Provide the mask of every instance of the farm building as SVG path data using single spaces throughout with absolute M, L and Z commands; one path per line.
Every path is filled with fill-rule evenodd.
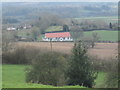
M 45 33 L 43 40 L 44 41 L 73 41 L 72 37 L 71 36 L 70 32 L 61 32 L 57 33 Z
M 10 27 L 6 29 L 9 31 L 15 31 L 17 29 L 13 27 Z

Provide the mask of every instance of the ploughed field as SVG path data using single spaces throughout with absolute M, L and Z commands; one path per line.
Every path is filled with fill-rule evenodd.
M 52 47 L 52 51 L 54 51 L 68 54 L 71 53 L 72 49 L 74 45 L 74 43 L 72 42 L 52 42 L 52 46 L 50 43 L 51 42 L 20 42 L 16 43 L 17 48 L 18 47 L 22 47 L 31 48 L 37 47 L 37 48 L 42 50 L 43 51 L 50 51 L 51 49 L 51 45 Z M 96 43 L 95 47 L 93 48 L 88 49 L 88 54 L 93 56 L 97 56 L 98 58 L 105 59 L 116 57 L 118 52 L 118 44 L 116 43 Z

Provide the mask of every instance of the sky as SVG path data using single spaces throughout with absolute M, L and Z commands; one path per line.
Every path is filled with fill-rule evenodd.
M 0 0 L 0 1 L 5 2 L 119 2 L 120 0 Z

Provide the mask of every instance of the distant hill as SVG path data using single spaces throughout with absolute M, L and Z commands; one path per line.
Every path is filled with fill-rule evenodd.
M 19 19 L 19 21 L 23 22 L 24 20 L 28 20 L 38 18 L 41 13 L 46 12 L 50 13 L 55 14 L 63 18 L 77 18 L 86 17 L 90 16 L 88 17 L 103 16 L 117 16 L 118 5 L 117 3 L 106 2 L 102 3 L 98 2 L 100 3 L 93 2 L 89 3 L 79 2 L 80 3 L 71 2 L 50 2 L 42 3 L 44 2 L 38 3 L 40 2 L 32 3 L 28 3 L 10 2 L 8 3 L 2 3 L 3 5 L 2 4 L 2 9 L 3 13 L 2 11 L 3 18 L 7 18 L 12 17 L 10 18 L 15 18 Z

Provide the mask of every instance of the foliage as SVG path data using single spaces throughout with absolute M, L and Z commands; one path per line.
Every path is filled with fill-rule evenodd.
M 118 79 L 119 81 L 118 74 L 119 76 L 118 71 L 118 60 L 116 59 L 111 59 L 106 65 L 107 75 L 105 81 L 105 87 L 108 88 L 118 88 Z
M 66 61 L 65 56 L 62 55 L 62 54 L 54 52 L 46 52 L 48 53 L 44 53 L 40 54 L 36 57 L 32 63 L 32 68 L 29 68 L 27 74 L 26 78 L 26 82 L 36 83 L 50 85 L 58 86 L 65 85 L 65 79 L 64 74 L 66 67 Z
M 116 59 L 110 58 L 106 60 L 104 59 L 100 59 L 96 57 L 92 57 L 91 60 L 93 63 L 93 67 L 94 67 L 96 71 L 103 72 L 105 73 L 104 77 L 105 77 L 104 81 L 101 82 L 103 83 L 99 83 L 97 86 L 96 84 L 96 87 L 109 88 L 117 88 L 118 86 L 118 60 Z M 100 81 L 95 81 L 98 82 Z
M 112 27 L 113 27 L 111 22 L 110 21 L 109 28 L 112 29 Z
M 69 29 L 68 25 L 63 25 L 63 31 L 67 31 L 65 32 L 69 31 Z
M 92 64 L 89 60 L 89 58 L 86 53 L 87 52 L 85 48 L 81 42 L 77 43 L 75 43 L 72 54 L 71 59 L 69 63 L 68 71 L 67 72 L 67 76 L 69 77 L 68 80 L 68 84 L 71 85 L 80 85 L 80 86 L 82 85 L 87 87 L 91 87 L 95 84 L 94 83 L 95 78 L 96 80 L 97 72 L 93 69 Z

